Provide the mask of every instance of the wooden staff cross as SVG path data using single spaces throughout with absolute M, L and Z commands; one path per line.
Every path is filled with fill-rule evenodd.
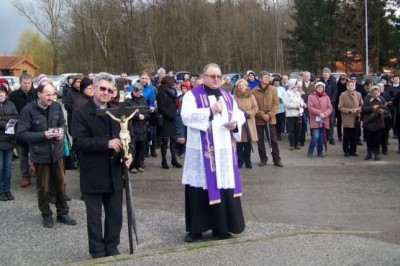
M 110 108 L 100 109 L 96 111 L 97 116 L 101 116 L 108 115 L 113 119 L 119 121 L 121 128 L 120 136 L 127 132 L 122 132 L 126 126 L 121 123 L 127 123 L 131 117 L 128 117 L 137 113 L 144 113 L 148 112 L 148 106 L 143 106 L 127 107 L 125 100 L 125 92 L 123 89 L 119 91 L 119 102 L 118 107 L 114 108 Z M 136 224 L 136 220 L 134 210 L 134 203 L 132 195 L 132 189 L 128 172 L 128 168 L 123 161 L 122 162 L 123 172 L 123 176 L 125 181 L 126 203 L 127 211 L 128 229 L 128 233 L 130 250 L 130 254 L 133 254 L 133 239 L 132 228 L 135 234 L 136 242 L 138 244 L 137 228 Z M 125 156 L 129 155 L 127 149 L 124 144 L 124 160 L 126 160 Z M 128 136 L 130 140 L 130 138 L 128 130 Z

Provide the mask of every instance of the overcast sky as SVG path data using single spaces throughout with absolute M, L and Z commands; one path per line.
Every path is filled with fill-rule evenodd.
M 17 10 L 12 4 L 13 0 L 0 0 L 0 31 L 1 35 L 0 48 L 0 54 L 11 54 L 15 49 L 16 44 L 17 44 L 20 33 L 26 28 L 31 27 L 29 23 L 26 18 L 18 14 Z

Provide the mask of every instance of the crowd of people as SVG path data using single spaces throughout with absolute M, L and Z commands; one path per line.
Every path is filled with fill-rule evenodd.
M 211 230 L 214 238 L 225 239 L 244 231 L 245 225 L 241 205 L 240 167 L 253 168 L 252 158 L 253 144 L 257 144 L 260 167 L 266 166 L 269 152 L 274 166 L 283 167 L 279 146 L 284 133 L 288 132 L 289 151 L 301 150 L 306 144 L 306 134 L 312 136 L 304 156 L 313 157 L 315 148 L 319 157 L 325 157 L 324 146 L 336 144 L 334 136 L 335 129 L 345 157 L 358 156 L 356 148 L 366 140 L 367 150 L 364 160 L 380 160 L 380 154 L 388 155 L 388 141 L 390 129 L 396 139 L 400 128 L 400 84 L 399 76 L 382 76 L 376 85 L 371 79 L 361 84 L 356 74 L 333 77 L 329 68 L 323 68 L 320 78 L 312 82 L 310 72 L 304 71 L 294 80 L 285 75 L 281 78 L 272 78 L 268 72 L 262 70 L 258 75 L 252 70 L 247 71 L 246 76 L 232 84 L 229 77 L 223 80 L 220 67 L 215 64 L 207 64 L 200 76 L 192 78 L 186 73 L 182 80 L 176 80 L 172 71 L 158 70 L 156 79 L 145 71 L 141 72 L 138 80 L 128 80 L 125 72 L 116 81 L 112 74 L 102 72 L 95 75 L 90 72 L 71 76 L 63 89 L 62 104 L 58 101 L 51 81 L 44 74 L 38 77 L 39 85 L 34 89 L 31 76 L 25 74 L 20 77 L 20 88 L 12 91 L 5 80 L 0 80 L 0 201 L 14 200 L 14 196 L 11 192 L 11 164 L 14 147 L 18 150 L 22 187 L 31 186 L 32 174 L 36 175 L 38 206 L 43 219 L 43 227 L 54 227 L 50 202 L 55 204 L 58 222 L 68 225 L 76 225 L 76 220 L 69 216 L 68 197 L 66 193 L 65 164 L 65 138 L 72 138 L 72 150 L 79 156 L 80 186 L 87 213 L 89 252 L 95 258 L 119 254 L 118 249 L 122 224 L 122 193 L 124 186 L 123 166 L 127 167 L 130 173 L 139 174 L 146 171 L 146 156 L 158 157 L 157 149 L 161 150 L 160 168 L 183 167 L 182 182 L 185 186 L 186 243 L 199 240 L 204 232 Z M 121 99 L 127 106 L 141 111 L 126 116 L 99 115 L 99 110 L 110 110 L 121 104 Z M 10 123 L 18 119 L 17 125 L 10 132 Z M 104 233 L 102 218 L 103 206 L 105 215 Z M 63 107 L 68 115 L 65 120 Z M 184 163 L 179 162 L 184 157 Z

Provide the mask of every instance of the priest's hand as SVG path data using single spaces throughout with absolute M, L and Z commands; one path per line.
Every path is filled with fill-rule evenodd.
M 222 101 L 217 101 L 211 108 L 212 113 L 215 115 L 222 112 L 223 106 Z
M 229 123 L 224 125 L 226 129 L 227 128 L 229 130 L 234 130 L 237 126 L 237 124 L 235 123 Z
M 119 138 L 115 138 L 113 139 L 108 141 L 108 147 L 109 149 L 113 149 L 116 152 L 118 152 L 122 150 L 122 143 L 120 139 Z
M 133 158 L 132 154 L 129 153 L 128 156 L 125 156 L 125 163 L 126 167 L 130 168 L 129 167 L 131 164 L 133 160 Z

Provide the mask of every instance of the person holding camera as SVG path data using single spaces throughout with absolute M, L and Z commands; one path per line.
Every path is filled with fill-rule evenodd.
M 54 87 L 49 83 L 43 83 L 38 86 L 37 91 L 38 96 L 37 100 L 30 102 L 21 112 L 17 132 L 17 138 L 28 143 L 29 147 L 30 158 L 34 165 L 36 171 L 37 183 L 38 206 L 43 219 L 43 226 L 47 228 L 53 227 L 52 211 L 49 205 L 49 182 L 54 185 L 56 196 L 57 222 L 69 225 L 76 225 L 76 221 L 68 215 L 69 211 L 65 196 L 65 185 L 63 139 L 66 125 L 63 113 L 62 106 L 57 102 L 53 101 Z

